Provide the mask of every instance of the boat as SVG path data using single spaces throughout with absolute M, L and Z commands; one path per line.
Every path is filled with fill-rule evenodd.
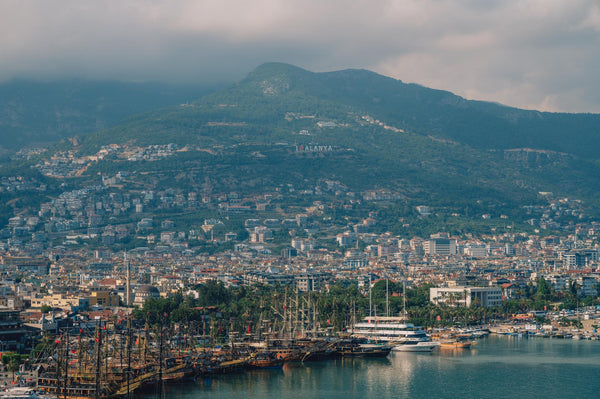
M 372 342 L 383 342 L 391 345 L 393 351 L 418 352 L 430 352 L 440 345 L 439 343 L 431 341 L 425 331 L 421 327 L 405 321 L 408 319 L 406 309 L 406 296 L 404 295 L 403 316 L 389 316 L 389 309 L 388 316 L 368 316 L 364 318 L 362 322 L 354 324 L 348 328 L 349 337 L 360 339 L 366 339 Z
M 277 358 L 276 352 L 265 351 L 261 351 L 251 355 L 247 363 L 249 368 L 256 369 L 281 369 L 283 366 L 284 360 Z
M 394 342 L 406 340 L 421 341 L 428 341 L 429 339 L 426 333 L 422 328 L 411 323 L 406 323 L 404 316 L 367 316 L 364 320 L 349 327 L 348 331 L 353 338 L 365 338 L 374 341 Z
M 8 388 L 4 388 L 4 390 L 0 390 L 0 399 L 48 399 L 52 397 L 50 396 L 42 395 L 35 391 L 35 390 L 28 387 L 12 387 Z
M 363 322 L 358 323 L 351 327 L 349 331 L 351 337 L 367 339 L 373 342 L 385 342 L 392 345 L 392 351 L 405 352 L 430 352 L 441 345 L 436 342 L 432 342 L 422 328 L 411 323 L 405 323 L 405 317 L 366 317 Z
M 452 340 L 444 341 L 440 342 L 440 349 L 469 349 L 477 343 L 473 341 L 457 339 L 458 340 Z
M 320 340 L 306 345 L 301 360 L 302 362 L 313 361 L 321 361 L 329 359 L 335 356 L 336 352 L 334 348 L 335 342 L 331 342 Z
M 336 351 L 334 356 L 343 357 L 386 357 L 390 352 L 393 346 L 389 345 L 377 344 L 372 344 L 356 339 L 342 339 L 336 343 L 334 350 Z
M 392 351 L 397 352 L 431 352 L 436 348 L 440 347 L 440 343 L 427 340 L 428 341 L 414 340 L 407 339 L 401 341 L 395 342 L 393 348 L 392 346 Z

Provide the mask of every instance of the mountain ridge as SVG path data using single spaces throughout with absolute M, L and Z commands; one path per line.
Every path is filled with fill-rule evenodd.
M 571 153 L 588 158 L 595 158 L 600 148 L 597 139 L 600 135 L 600 114 L 580 113 L 555 113 L 532 110 L 524 110 L 506 105 L 476 100 L 467 100 L 448 91 L 432 89 L 413 83 L 407 83 L 368 71 L 349 70 L 319 73 L 312 75 L 324 85 L 328 85 L 327 80 L 331 80 L 338 89 L 329 96 L 336 98 L 344 98 L 346 104 L 362 107 L 377 108 L 382 118 L 402 124 L 414 131 L 427 131 L 448 139 L 464 142 L 482 149 L 504 149 L 530 147 Z M 570 145 L 569 140 L 561 141 L 560 135 L 567 131 L 578 134 L 582 144 Z M 368 76 L 369 85 L 361 84 L 356 91 L 355 86 L 347 84 L 349 76 L 354 78 Z M 295 69 L 283 68 L 288 73 Z M 431 107 L 424 113 L 423 107 Z M 417 124 L 411 119 L 419 119 Z M 269 69 L 273 69 L 273 65 L 269 64 Z
M 519 206 L 539 200 L 539 192 L 550 192 L 586 200 L 592 210 L 599 204 L 596 187 L 600 186 L 600 178 L 596 172 L 598 165 L 597 121 L 600 115 L 553 114 L 522 110 L 492 103 L 467 100 L 448 92 L 426 88 L 360 69 L 315 73 L 288 64 L 268 63 L 259 67 L 238 83 L 190 102 L 156 110 L 132 117 L 117 126 L 80 137 L 76 145 L 71 142 L 61 144 L 60 151 L 70 151 L 76 156 L 93 155 L 110 144 L 121 145 L 119 151 L 86 166 L 78 177 L 83 182 L 95 182 L 99 176 L 119 171 L 143 178 L 145 188 L 178 185 L 201 192 L 207 186 L 222 192 L 235 191 L 240 193 L 273 192 L 289 185 L 299 191 L 311 191 L 319 181 L 334 180 L 356 192 L 385 189 L 409 203 L 451 208 L 460 213 L 481 206 L 491 213 L 508 212 L 520 213 Z M 172 144 L 178 149 L 167 157 L 148 161 L 130 157 L 132 153 L 142 154 L 153 146 Z M 578 125 L 585 128 L 563 131 L 565 126 Z M 550 122 L 557 129 L 547 130 Z
M 50 81 L 37 81 L 20 79 L 0 83 L 0 146 L 10 150 L 37 145 L 46 145 L 74 135 L 82 135 L 114 126 L 127 117 L 166 106 L 192 100 L 199 95 L 209 93 L 218 87 L 194 85 L 189 87 L 151 82 L 90 81 L 77 79 Z

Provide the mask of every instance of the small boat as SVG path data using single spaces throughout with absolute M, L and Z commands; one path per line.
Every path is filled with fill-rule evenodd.
M 473 346 L 476 345 L 476 342 L 467 340 L 452 340 L 450 341 L 444 341 L 440 342 L 440 349 L 469 349 Z
M 397 352 L 432 352 L 435 348 L 440 347 L 440 343 L 431 341 L 411 340 L 402 340 L 404 341 L 395 342 L 393 348 L 392 346 L 392 351 Z
M 258 352 L 250 356 L 247 364 L 249 368 L 258 369 L 281 369 L 283 366 L 284 360 L 278 358 L 275 352 L 264 351 L 262 352 Z
M 301 361 L 304 356 L 306 352 L 299 349 L 291 349 L 287 348 L 289 349 L 278 349 L 276 353 L 276 358 L 281 360 L 285 362 L 297 362 Z
M 352 339 L 347 340 L 342 340 L 338 342 L 335 348 L 336 355 L 340 357 L 386 357 L 390 352 L 393 346 L 389 345 L 362 343 L 358 340 Z
M 10 387 L 0 391 L 0 399 L 48 399 L 52 396 L 42 395 L 34 390 L 30 388 L 26 387 Z

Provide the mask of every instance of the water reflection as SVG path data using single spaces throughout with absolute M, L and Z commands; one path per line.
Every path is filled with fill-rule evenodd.
M 502 337 L 490 337 L 471 349 L 436 351 L 432 353 L 393 353 L 385 359 L 341 359 L 322 362 L 294 363 L 286 364 L 282 370 L 259 370 L 238 374 L 200 378 L 196 382 L 168 387 L 167 397 L 185 399 L 200 397 L 226 399 L 271 398 L 275 399 L 316 398 L 340 399 L 403 398 L 479 398 L 484 397 L 507 398 L 520 397 L 569 398 L 596 397 L 600 387 L 600 342 L 532 338 Z

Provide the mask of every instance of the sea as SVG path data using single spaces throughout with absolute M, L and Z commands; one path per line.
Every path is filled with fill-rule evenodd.
M 203 398 L 230 399 L 266 398 L 270 399 L 321 398 L 331 399 L 432 398 L 600 398 L 600 341 L 515 337 L 492 335 L 479 341 L 472 349 L 435 350 L 431 353 L 392 353 L 385 359 L 341 359 L 318 362 L 296 363 L 285 364 L 283 369 L 250 371 L 237 374 L 213 376 L 167 386 L 163 397 L 181 399 Z M 144 394 L 143 399 L 155 398 L 157 394 Z

